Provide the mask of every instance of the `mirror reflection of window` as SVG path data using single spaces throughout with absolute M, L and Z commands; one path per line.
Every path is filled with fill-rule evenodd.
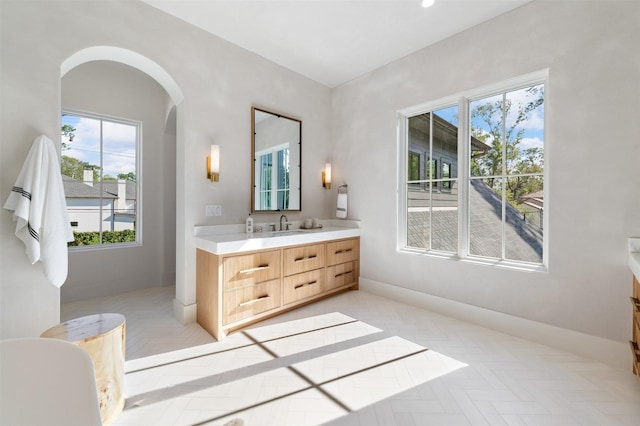
M 253 128 L 252 149 L 254 166 L 252 188 L 252 212 L 267 211 L 297 211 L 301 209 L 300 203 L 301 143 L 301 121 L 252 107 Z

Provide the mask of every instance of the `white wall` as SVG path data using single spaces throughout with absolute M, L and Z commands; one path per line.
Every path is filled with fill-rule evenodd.
M 142 246 L 117 249 L 83 251 L 69 250 L 69 275 L 61 290 L 61 303 L 109 295 L 162 285 L 173 285 L 174 281 L 164 283 L 164 278 L 175 274 L 175 261 L 165 263 L 165 251 L 175 247 L 175 185 L 175 143 L 165 141 L 165 105 L 168 95 L 162 87 L 148 75 L 129 66 L 110 61 L 93 61 L 81 65 L 66 73 L 62 79 L 62 107 L 140 121 L 142 125 L 142 137 L 139 153 L 142 159 L 139 174 L 142 184 L 137 204 L 141 211 L 141 221 L 138 228 L 143 240 Z M 165 214 L 174 218 L 167 226 L 174 229 L 165 229 Z M 173 160 L 168 167 L 164 167 L 164 156 L 168 156 Z M 173 239 L 165 238 L 168 230 Z
M 640 122 L 637 118 L 640 84 L 640 2 L 555 2 L 537 1 L 452 37 L 337 88 L 332 93 L 332 122 L 336 145 L 334 174 L 336 182 L 348 182 L 350 216 L 363 221 L 361 277 L 372 281 L 386 283 L 568 329 L 619 341 L 628 340 L 631 329 L 631 310 L 628 300 L 631 289 L 631 276 L 626 264 L 626 238 L 640 233 Z M 549 273 L 528 273 L 396 252 L 396 199 L 397 165 L 388 159 L 396 158 L 396 110 L 546 68 L 550 68 L 545 110 L 548 117 L 546 147 L 549 167 L 548 196 L 544 201 L 549 215 Z
M 331 194 L 321 189 L 319 171 L 332 149 L 329 128 L 330 93 L 329 89 L 139 2 L 125 1 L 96 2 L 3 0 L 0 4 L 0 109 L 0 199 L 5 201 L 34 137 L 44 133 L 55 139 L 59 133 L 61 96 L 60 67 L 66 59 L 84 48 L 103 45 L 124 48 L 144 56 L 165 70 L 181 90 L 184 98 L 176 110 L 177 148 L 177 252 L 176 301 L 177 311 L 195 312 L 195 248 L 192 235 L 194 224 L 242 223 L 250 208 L 250 109 L 252 105 L 299 117 L 303 123 L 303 213 L 289 215 L 290 221 L 307 217 L 324 217 L 330 214 Z M 0 338 L 35 335 L 59 321 L 59 292 L 42 277 L 39 265 L 29 266 L 18 240 L 14 237 L 10 211 L 1 210 L 0 219 Z M 205 161 L 209 145 L 214 142 L 221 146 L 221 165 L 220 182 L 212 183 L 206 179 Z M 219 217 L 204 217 L 204 204 L 221 204 L 223 215 Z M 278 217 L 266 214 L 255 221 L 275 221 Z

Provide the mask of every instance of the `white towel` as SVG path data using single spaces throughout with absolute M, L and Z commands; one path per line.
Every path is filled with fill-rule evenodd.
M 337 202 L 336 217 L 339 218 L 346 218 L 347 216 L 347 194 L 345 193 L 339 193 L 337 198 Z
M 68 270 L 68 257 L 67 242 L 74 239 L 68 216 L 58 156 L 52 140 L 43 135 L 35 139 L 10 195 L 4 205 L 5 209 L 14 211 L 13 218 L 16 223 L 15 235 L 25 244 L 28 260 L 33 264 L 39 260 L 43 261 L 43 272 L 46 278 L 58 288 L 66 281 Z

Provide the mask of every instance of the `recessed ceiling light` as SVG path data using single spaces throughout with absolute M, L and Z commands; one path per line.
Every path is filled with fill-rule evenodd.
M 422 3 L 422 7 L 427 8 L 433 5 L 434 4 L 434 0 L 423 0 Z

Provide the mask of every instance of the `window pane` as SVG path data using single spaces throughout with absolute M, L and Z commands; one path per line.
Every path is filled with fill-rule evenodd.
M 544 143 L 544 85 L 538 85 L 506 93 L 505 99 L 506 113 L 506 125 L 508 137 L 507 166 L 507 174 L 538 173 L 543 173 Z
M 272 154 L 267 154 L 260 156 L 260 164 L 259 197 L 259 203 L 261 209 L 271 210 L 271 190 L 272 158 Z
M 502 258 L 502 181 L 499 177 L 495 179 L 472 179 L 470 182 L 470 188 L 469 192 L 470 200 L 470 254 L 478 256 L 497 258 Z
M 408 180 L 424 180 L 429 179 L 428 170 L 428 161 L 430 157 L 430 124 L 431 114 L 427 113 L 408 118 L 408 156 L 409 166 L 408 171 L 410 175 Z
M 520 184 L 515 181 L 529 180 L 535 180 L 540 190 L 521 197 L 514 203 L 507 203 L 506 215 L 505 254 L 505 259 L 537 263 L 542 263 L 543 247 L 543 176 L 514 177 L 507 179 L 507 187 Z
M 498 176 L 502 174 L 502 161 L 503 163 L 502 146 L 503 142 L 502 95 L 497 95 L 470 102 L 470 134 L 471 138 L 470 145 L 470 154 L 471 176 Z
M 103 213 L 103 243 L 126 242 L 135 241 L 137 193 L 136 174 L 136 148 L 137 130 L 135 126 L 125 124 L 103 121 L 103 166 L 102 185 L 105 198 L 111 200 L 110 210 Z
M 458 189 L 457 181 L 447 181 L 452 186 L 452 190 L 447 192 L 440 192 L 434 191 L 432 197 L 432 213 L 431 211 L 432 223 L 431 248 L 435 250 L 454 253 L 458 251 Z
M 277 151 L 277 159 L 278 163 L 277 168 L 277 208 L 281 210 L 287 210 L 289 207 L 289 148 Z
M 408 184 L 407 189 L 407 247 L 430 249 L 429 238 L 430 206 L 430 196 L 429 189 L 425 189 Z
M 431 175 L 433 179 L 442 179 L 446 177 L 442 174 L 445 162 L 448 166 L 447 171 L 449 177 L 457 178 L 458 133 L 459 134 L 457 122 L 458 110 L 456 105 L 451 107 L 435 111 L 433 114 L 434 119 L 433 126 L 433 140 L 432 151 L 434 162 L 433 174 Z

